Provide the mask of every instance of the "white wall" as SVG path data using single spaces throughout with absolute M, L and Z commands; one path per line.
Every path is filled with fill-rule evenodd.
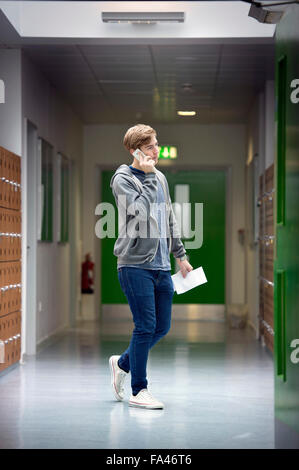
M 0 8 L 9 20 L 16 30 L 20 33 L 20 22 L 22 5 L 20 4 L 23 2 L 17 1 L 5 0 L 1 0 L 0 3 Z
M 260 148 L 261 148 L 259 131 L 260 129 L 260 109 L 263 95 L 259 96 L 257 95 L 249 114 L 247 132 L 247 155 L 246 178 L 246 232 L 245 241 L 246 245 L 245 252 L 246 276 L 245 287 L 245 300 L 248 305 L 249 315 L 249 323 L 258 335 L 259 292 L 259 283 L 258 279 L 259 267 L 259 254 L 258 245 L 254 243 L 253 222 L 252 224 L 254 207 L 253 199 L 254 195 L 254 155 L 258 159 L 256 162 L 258 168 L 256 180 L 261 173 L 261 160 L 263 163 L 263 156 L 260 155 Z M 259 181 L 256 182 L 259 186 Z
M 228 280 L 227 303 L 243 303 L 245 283 L 244 248 L 238 241 L 238 229 L 245 227 L 245 189 L 245 125 L 176 125 L 161 125 L 153 126 L 157 131 L 160 144 L 170 144 L 178 146 L 179 156 L 177 163 L 178 170 L 193 165 L 214 167 L 221 166 L 231 167 L 231 187 L 232 215 L 231 234 L 226 234 L 231 244 L 227 254 L 231 269 Z M 95 183 L 96 165 L 113 165 L 118 166 L 123 163 L 131 164 L 131 159 L 121 143 L 125 132 L 132 124 L 127 125 L 98 125 L 84 127 L 83 204 L 82 220 L 83 224 L 83 253 L 90 252 L 96 257 L 100 241 L 95 237 L 94 230 L 96 218 L 94 214 L 95 207 L 99 202 L 99 182 Z M 96 286 L 100 285 L 99 279 Z M 161 164 L 159 168 L 163 171 Z M 100 269 L 98 265 L 98 276 Z
M 22 130 L 21 101 L 21 69 L 20 50 L 14 49 L 0 49 L 0 79 L 4 80 L 5 90 L 5 103 L 0 103 L 0 145 L 10 151 L 20 156 L 22 151 Z
M 83 128 L 79 119 L 73 112 L 68 104 L 64 101 L 31 61 L 23 53 L 22 60 L 22 83 L 23 105 L 23 117 L 28 119 L 37 127 L 38 135 L 48 141 L 54 148 L 54 158 L 56 162 L 58 151 L 63 153 L 74 162 L 74 176 L 73 180 L 75 199 L 70 201 L 73 206 L 71 224 L 71 234 L 72 244 L 57 244 L 57 220 L 55 208 L 57 204 L 57 192 L 54 185 L 54 243 L 46 243 L 38 242 L 37 249 L 37 305 L 41 305 L 41 312 L 37 311 L 37 344 L 70 323 L 70 307 L 77 308 L 80 268 L 79 248 L 80 242 L 80 200 L 81 192 L 80 185 L 81 163 L 83 143 Z M 77 293 L 71 285 L 71 278 L 77 288 Z M 70 292 L 76 299 L 71 301 Z

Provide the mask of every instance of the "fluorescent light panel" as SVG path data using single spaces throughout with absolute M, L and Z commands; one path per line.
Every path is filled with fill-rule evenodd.
M 161 22 L 165 23 L 167 22 L 174 23 L 180 23 L 184 22 L 185 18 L 185 12 L 102 12 L 102 21 L 108 23 L 146 23 L 144 24 Z

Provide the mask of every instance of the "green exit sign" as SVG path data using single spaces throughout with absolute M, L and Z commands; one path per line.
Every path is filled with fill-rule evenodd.
M 176 159 L 177 157 L 177 148 L 173 146 L 160 146 L 159 149 L 159 159 Z

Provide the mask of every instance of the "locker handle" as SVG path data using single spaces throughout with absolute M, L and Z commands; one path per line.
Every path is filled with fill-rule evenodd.
M 22 335 L 18 334 L 5 340 L 0 340 L 0 342 L 3 342 L 4 344 L 8 344 L 8 343 L 13 341 L 17 339 Z
M 285 307 L 285 270 L 276 270 L 275 293 L 275 307 L 276 313 L 275 317 L 276 321 L 275 333 L 276 343 L 276 361 L 277 375 L 284 381 L 286 381 L 286 352 L 285 329 L 286 316 Z

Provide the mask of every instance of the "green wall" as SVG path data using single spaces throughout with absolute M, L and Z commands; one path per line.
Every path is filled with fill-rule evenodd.
M 276 164 L 276 241 L 274 301 L 275 309 L 274 317 L 275 321 L 275 417 L 288 426 L 297 436 L 299 444 L 299 363 L 292 363 L 291 354 L 294 350 L 291 346 L 292 340 L 299 339 L 299 317 L 298 313 L 299 297 L 299 210 L 298 206 L 299 198 L 299 104 L 292 103 L 290 97 L 292 90 L 290 86 L 293 79 L 299 78 L 299 5 L 287 13 L 277 27 L 276 34 L 276 137 L 277 141 Z M 283 436 L 276 436 L 279 441 Z

